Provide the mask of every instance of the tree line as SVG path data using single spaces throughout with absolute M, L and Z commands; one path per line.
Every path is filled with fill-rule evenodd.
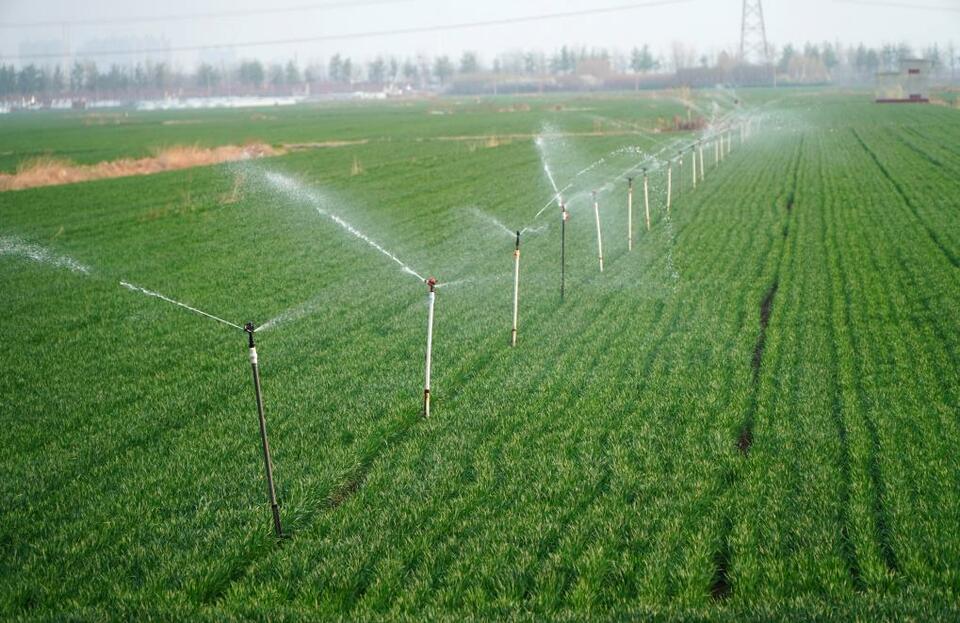
M 312 62 L 301 68 L 294 60 L 283 63 L 264 63 L 258 60 L 247 60 L 231 65 L 202 63 L 189 72 L 165 62 L 99 65 L 93 61 L 77 61 L 66 69 L 58 65 L 17 65 L 0 63 L 0 98 L 31 97 L 45 98 L 154 96 L 175 93 L 207 95 L 296 92 L 308 85 L 340 90 L 362 83 L 368 86 L 396 85 L 417 88 L 444 87 L 457 78 L 482 75 L 555 76 L 574 73 L 588 61 L 598 61 L 613 74 L 636 74 L 735 65 L 737 56 L 724 50 L 700 54 L 693 48 L 677 43 L 665 54 L 654 54 L 648 45 L 638 46 L 626 53 L 606 49 L 564 46 L 549 55 L 539 51 L 516 51 L 499 54 L 487 65 L 476 52 L 466 51 L 457 60 L 445 55 L 430 58 L 423 55 L 406 58 L 379 56 L 362 63 L 338 53 L 323 62 Z M 787 79 L 830 81 L 836 73 L 868 79 L 878 71 L 894 69 L 903 58 L 922 57 L 930 60 L 935 72 L 955 78 L 959 58 L 953 44 L 945 46 L 934 45 L 920 52 L 905 44 L 891 44 L 878 47 L 848 46 L 827 42 L 785 46 L 771 50 L 777 74 Z

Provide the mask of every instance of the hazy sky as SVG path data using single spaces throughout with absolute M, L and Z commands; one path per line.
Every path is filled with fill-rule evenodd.
M 67 40 L 72 50 L 89 39 L 124 37 L 162 37 L 175 47 L 324 36 L 480 21 L 635 4 L 644 0 L 392 0 L 274 0 L 165 0 L 161 3 L 135 0 L 0 0 L 0 60 L 14 60 L 25 41 Z M 418 53 L 459 55 L 463 50 L 477 50 L 486 61 L 498 52 L 521 48 L 551 50 L 565 44 L 627 49 L 643 42 L 666 53 L 674 40 L 695 46 L 700 53 L 737 48 L 740 30 L 741 0 L 692 0 L 683 4 L 639 8 L 619 12 L 454 31 L 356 38 L 332 41 L 236 48 L 235 58 L 255 57 L 268 61 L 295 57 L 303 64 L 339 52 L 363 61 L 380 53 L 411 55 Z M 764 0 L 770 43 L 834 40 L 872 44 L 905 41 L 917 47 L 953 40 L 960 45 L 960 0 L 904 0 L 890 4 L 919 6 L 927 9 L 845 3 L 834 0 Z M 336 7 L 279 13 L 130 23 L 101 23 L 106 20 L 332 4 Z M 192 66 L 201 55 L 196 51 L 176 52 L 173 61 Z M 28 27 L 23 23 L 48 21 L 85 23 Z

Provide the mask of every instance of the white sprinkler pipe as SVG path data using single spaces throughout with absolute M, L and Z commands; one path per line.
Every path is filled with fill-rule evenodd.
M 697 154 L 696 149 L 694 146 L 691 150 L 692 158 L 692 173 L 693 189 L 695 190 L 697 186 Z
M 596 225 L 597 229 L 598 249 L 600 272 L 603 272 L 603 259 L 602 236 L 600 217 L 599 210 L 599 205 L 596 190 L 593 194 Z
M 424 404 L 423 413 L 425 418 L 429 418 L 430 414 L 431 371 L 432 359 L 432 351 L 434 312 L 436 279 L 431 278 L 426 282 L 429 287 L 428 302 L 428 319 L 425 368 Z
M 647 171 L 645 169 L 643 181 L 644 189 L 644 198 L 645 214 L 647 231 L 649 232 L 651 228 L 650 206 L 649 201 L 649 180 Z
M 513 320 L 511 342 L 511 348 L 516 346 L 518 327 L 518 312 L 519 290 L 520 260 L 520 233 L 518 230 L 516 240 L 516 247 L 514 253 L 515 264 L 514 279 L 513 302 Z
M 633 178 L 628 178 L 628 220 L 627 224 L 628 230 L 628 250 L 632 252 L 633 244 Z
M 704 151 L 703 145 L 702 141 L 699 145 L 700 163 L 700 179 L 702 183 L 705 178 L 705 174 Z

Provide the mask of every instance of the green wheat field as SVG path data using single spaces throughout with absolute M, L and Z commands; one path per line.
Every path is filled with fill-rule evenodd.
M 960 606 L 960 111 L 938 106 L 877 106 L 867 94 L 788 89 L 694 92 L 694 114 L 731 124 L 729 152 L 718 162 L 715 131 L 662 131 L 689 108 L 670 94 L 617 94 L 305 105 L 255 110 L 104 113 L 56 112 L 0 116 L 0 171 L 10 173 L 39 156 L 82 164 L 147 156 L 166 146 L 268 143 L 284 155 L 168 172 L 0 193 L 0 413 L 4 449 L 0 462 L 0 616 L 6 620 L 463 619 L 958 619 Z M 256 322 L 265 409 L 285 536 L 273 536 L 247 346 L 245 322 Z M 437 278 L 431 417 L 422 418 L 428 277 Z M 518 346 L 510 344 L 516 230 L 522 230 Z M 547 168 L 566 202 L 565 297 L 560 301 L 561 214 Z M 703 139 L 705 168 L 694 186 L 689 145 Z M 633 251 L 628 250 L 627 177 L 634 177 Z M 593 191 L 597 191 L 605 262 L 599 271 Z M 641 179 L 648 168 L 651 227 L 646 226 Z M 161 295 L 230 322 L 217 322 L 144 291 Z

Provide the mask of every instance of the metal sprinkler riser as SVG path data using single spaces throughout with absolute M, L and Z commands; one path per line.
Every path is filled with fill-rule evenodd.
M 250 322 L 245 325 L 244 329 L 248 335 L 249 358 L 251 363 L 257 408 L 260 434 L 264 459 L 269 501 L 271 506 L 274 530 L 277 537 L 283 537 L 281 522 L 274 481 L 273 468 L 265 418 L 258 361 L 258 356 L 254 339 L 255 325 Z

